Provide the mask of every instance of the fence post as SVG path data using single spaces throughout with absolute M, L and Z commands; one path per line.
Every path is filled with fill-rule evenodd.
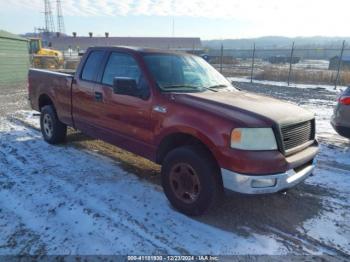
M 345 48 L 345 39 L 343 42 L 341 51 L 338 63 L 337 72 L 335 84 L 334 90 L 335 89 L 336 91 L 338 83 L 339 82 L 340 70 L 342 62 L 343 53 Z
M 253 49 L 252 58 L 251 73 L 251 81 L 249 82 L 253 83 L 254 66 L 255 60 L 255 51 L 256 51 L 255 47 L 255 43 L 254 42 Z
M 294 51 L 294 44 L 295 44 L 293 40 L 293 42 L 291 51 L 290 60 L 289 70 L 288 77 L 288 87 L 290 84 L 290 80 L 292 68 L 292 63 Z
M 220 73 L 222 73 L 223 69 L 223 44 L 221 44 L 221 48 L 220 59 Z

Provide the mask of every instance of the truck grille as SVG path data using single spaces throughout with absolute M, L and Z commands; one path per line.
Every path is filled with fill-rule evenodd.
M 303 122 L 295 124 L 282 126 L 281 128 L 282 140 L 284 151 L 287 151 L 294 148 L 304 144 L 309 141 L 314 139 L 315 134 L 314 129 L 314 120 L 310 120 L 310 121 Z

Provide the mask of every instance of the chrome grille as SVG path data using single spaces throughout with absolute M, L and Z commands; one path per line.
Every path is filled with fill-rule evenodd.
M 304 144 L 310 140 L 314 140 L 314 121 L 312 120 L 295 124 L 282 126 L 281 129 L 282 138 L 283 146 L 284 150 L 287 151 L 294 148 Z

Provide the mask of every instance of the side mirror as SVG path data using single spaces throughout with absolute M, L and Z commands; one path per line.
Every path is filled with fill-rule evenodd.
M 137 84 L 135 79 L 129 78 L 117 77 L 113 79 L 113 92 L 116 94 L 132 96 L 139 97 L 140 95 L 140 93 L 137 87 Z

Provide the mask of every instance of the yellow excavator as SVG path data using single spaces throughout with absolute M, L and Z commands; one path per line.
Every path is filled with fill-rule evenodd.
M 40 38 L 30 38 L 29 41 L 29 51 L 33 58 L 33 65 L 35 68 L 52 69 L 60 69 L 63 67 L 64 61 L 63 55 L 61 51 L 45 48 L 42 47 L 42 39 Z

